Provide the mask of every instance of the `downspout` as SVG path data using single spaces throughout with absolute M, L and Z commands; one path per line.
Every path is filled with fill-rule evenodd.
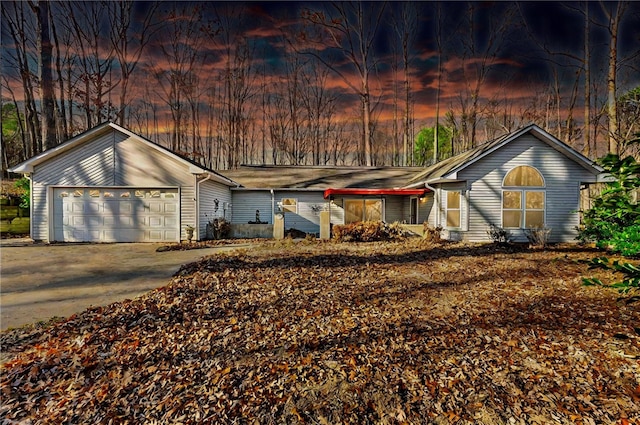
M 274 190 L 272 189 L 270 189 L 271 197 L 271 201 L 272 211 L 271 222 L 273 226 L 275 223 L 275 197 Z
M 30 184 L 29 195 L 29 207 L 30 229 L 30 235 L 33 240 L 33 230 L 34 223 L 33 216 L 34 211 L 33 192 L 33 180 L 30 172 L 23 175 L 28 179 Z M 49 222 L 53 224 L 53 214 L 51 210 L 50 212 L 47 204 L 47 213 Z M 49 229 L 47 233 L 48 242 L 52 241 L 50 237 L 51 230 L 52 225 L 49 225 Z
M 200 206 L 199 202 L 200 190 L 200 184 L 210 179 L 212 174 L 207 173 L 207 175 L 204 179 L 198 180 L 197 174 L 193 174 L 196 181 L 196 197 L 195 201 L 196 203 L 195 207 L 196 213 L 196 228 L 195 230 L 196 240 L 200 240 Z

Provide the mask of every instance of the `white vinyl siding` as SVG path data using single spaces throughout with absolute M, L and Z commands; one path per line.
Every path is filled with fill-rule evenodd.
M 195 179 L 189 168 L 189 164 L 171 156 L 171 155 L 144 142 L 114 129 L 110 129 L 90 140 L 35 166 L 31 177 L 33 181 L 33 191 L 32 238 L 36 240 L 49 240 L 54 227 L 51 222 L 51 209 L 53 193 L 50 186 L 63 187 L 109 187 L 174 187 L 180 190 L 180 210 L 179 223 L 182 239 L 186 238 L 184 227 L 188 225 L 196 225 Z
M 501 225 L 502 219 L 502 185 L 505 175 L 512 169 L 520 165 L 529 165 L 535 167 L 545 178 L 545 204 L 546 208 L 545 225 L 552 229 L 550 237 L 552 242 L 568 242 L 575 241 L 576 227 L 580 223 L 577 211 L 579 207 L 579 186 L 581 181 L 590 181 L 594 178 L 592 174 L 545 143 L 540 141 L 530 134 L 526 134 L 459 172 L 457 178 L 466 180 L 469 188 L 469 229 L 464 235 L 465 240 L 476 241 L 490 241 L 486 231 L 489 224 Z M 513 230 L 510 235 L 517 241 L 525 242 L 526 238 L 521 230 Z
M 199 234 L 200 240 L 206 236 L 206 226 L 208 222 L 218 218 L 224 218 L 230 222 L 232 214 L 232 208 L 231 193 L 228 187 L 220 183 L 210 180 L 200 182 L 199 191 L 200 189 L 198 204 L 199 202 Z M 217 201 L 217 212 L 216 209 L 216 199 Z

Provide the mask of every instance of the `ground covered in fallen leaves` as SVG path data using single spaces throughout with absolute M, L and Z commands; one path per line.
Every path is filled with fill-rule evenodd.
M 93 309 L 46 327 L 18 329 L 0 334 L 4 361 L 2 366 L 0 419 L 4 423 L 81 423 L 388 424 L 631 424 L 640 422 L 640 337 L 634 329 L 640 322 L 640 305 L 618 300 L 619 294 L 611 289 L 581 286 L 581 276 L 598 274 L 577 261 L 596 255 L 578 248 L 558 247 L 543 251 L 488 245 L 428 245 L 423 242 L 346 244 L 301 242 L 295 243 L 264 242 L 253 249 L 215 256 L 184 266 L 169 285 L 137 299 Z

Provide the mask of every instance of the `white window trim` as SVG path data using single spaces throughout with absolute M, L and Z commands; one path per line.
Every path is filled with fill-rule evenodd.
M 543 211 L 543 226 L 546 226 L 547 222 L 546 215 L 547 211 L 546 188 L 542 187 L 533 186 L 531 187 L 502 187 L 501 208 L 501 223 L 503 228 L 517 230 L 527 229 L 526 224 L 526 211 Z M 543 201 L 544 209 L 526 209 L 526 192 L 541 192 L 543 195 Z M 520 192 L 521 196 L 521 204 L 520 208 L 504 208 L 504 192 Z M 504 211 L 521 211 L 520 227 L 506 227 L 504 224 Z
M 343 198 L 343 204 L 342 206 L 344 211 L 345 211 L 343 219 L 343 224 L 347 224 L 346 217 L 346 203 L 352 201 L 359 201 L 363 203 L 363 214 L 365 210 L 364 206 L 365 201 L 368 201 L 372 200 L 381 202 L 381 221 L 385 222 L 386 216 L 386 210 L 385 212 L 386 205 L 385 198 Z
M 281 209 L 283 213 L 291 212 L 292 213 L 298 214 L 299 208 L 299 203 L 297 198 L 282 198 L 280 203 Z M 285 205 L 284 202 L 286 200 L 291 200 L 295 201 L 295 205 Z
M 457 189 L 453 190 L 446 190 L 446 196 L 444 197 L 447 201 L 444 210 L 444 220 L 445 228 L 452 230 L 462 230 L 463 226 L 463 216 L 462 212 L 463 208 L 464 194 L 462 189 Z M 459 226 L 448 226 L 448 215 L 449 209 L 453 211 L 457 210 L 459 214 Z M 448 201 L 448 193 L 453 193 L 456 192 L 459 194 L 459 205 L 457 209 L 453 208 L 449 208 Z

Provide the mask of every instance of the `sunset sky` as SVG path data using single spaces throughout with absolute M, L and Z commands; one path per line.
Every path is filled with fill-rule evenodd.
M 576 109 L 583 103 L 584 11 L 588 5 L 589 16 L 590 68 L 595 111 L 606 102 L 606 77 L 610 39 L 606 14 L 614 10 L 617 3 L 586 2 L 537 2 L 466 2 L 364 3 L 365 19 L 373 23 L 377 12 L 384 8 L 376 34 L 372 40 L 370 88 L 376 119 L 383 121 L 392 117 L 395 87 L 401 100 L 403 71 L 399 37 L 403 10 L 408 13 L 411 30 L 408 38 L 410 83 L 416 126 L 434 125 L 439 58 L 441 60 L 440 117 L 448 110 L 459 110 L 463 97 L 468 100 L 482 67 L 487 71 L 480 86 L 480 101 L 483 107 L 509 108 L 522 110 L 535 104 L 540 108 L 557 86 L 561 94 L 562 107 L 565 111 L 573 92 L 577 93 Z M 151 21 L 153 32 L 139 59 L 129 87 L 129 105 L 156 104 L 159 117 L 168 118 L 167 86 L 158 76 L 185 65 L 194 54 L 189 67 L 197 79 L 200 102 L 207 96 L 218 96 L 214 89 L 222 79 L 230 56 L 238 53 L 237 46 L 247 46 L 251 58 L 242 65 L 248 87 L 249 104 L 255 111 L 266 96 L 275 94 L 286 85 L 286 71 L 295 57 L 302 61 L 314 60 L 312 73 L 323 76 L 325 88 L 336 98 L 338 118 L 357 121 L 359 116 L 359 98 L 353 87 L 360 88 L 357 71 L 344 52 L 318 40 L 323 30 L 302 17 L 322 12 L 328 21 L 339 18 L 336 8 L 329 2 L 160 2 Z M 640 85 L 640 1 L 627 3 L 618 33 L 618 96 Z M 72 3 L 51 2 L 51 8 L 62 51 L 75 60 L 72 85 L 81 81 L 79 66 L 83 48 L 71 41 L 65 46 L 65 31 L 72 32 L 69 16 L 71 8 L 81 21 L 87 18 L 86 11 L 102 8 L 98 2 Z M 111 60 L 112 71 L 104 74 L 114 88 L 106 97 L 115 104 L 121 86 L 117 61 L 108 56 L 113 53 L 108 40 L 109 19 L 107 9 L 98 11 L 100 30 L 98 48 L 93 53 L 88 42 L 84 55 L 93 54 L 96 65 Z M 18 101 L 25 98 L 13 55 L 13 43 L 3 17 L 2 34 L 2 95 L 5 102 L 9 97 L 9 87 Z M 146 13 L 155 8 L 153 2 L 135 2 L 130 37 L 130 57 L 134 55 Z M 30 70 L 37 76 L 37 56 L 31 51 Z M 318 56 L 333 67 L 330 71 L 318 61 Z M 441 30 L 441 48 L 438 52 L 437 27 Z M 33 16 L 28 17 L 27 29 L 34 29 Z M 16 6 L 3 2 L 3 8 Z M 347 19 L 356 23 L 353 13 Z

